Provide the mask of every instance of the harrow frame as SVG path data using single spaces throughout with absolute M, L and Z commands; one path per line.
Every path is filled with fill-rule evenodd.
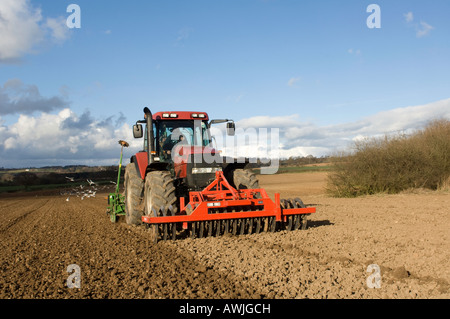
M 160 212 L 160 216 L 142 216 L 142 221 L 147 224 L 151 225 L 172 224 L 182 223 L 182 229 L 188 229 L 189 223 L 200 222 L 224 220 L 231 220 L 251 218 L 274 217 L 276 222 L 287 222 L 288 216 L 303 215 L 308 215 L 316 212 L 316 207 L 294 208 L 283 208 L 281 204 L 279 193 L 275 193 L 274 201 L 269 197 L 264 189 L 236 189 L 230 185 L 224 176 L 222 171 L 217 171 L 215 180 L 202 191 L 189 193 L 189 202 L 186 206 L 184 197 L 180 197 L 180 210 L 175 216 L 169 215 L 167 211 Z M 171 211 L 170 207 L 164 209 Z M 233 211 L 239 209 L 244 211 Z

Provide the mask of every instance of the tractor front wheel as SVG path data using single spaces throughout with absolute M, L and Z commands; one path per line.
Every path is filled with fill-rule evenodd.
M 174 185 L 174 181 L 169 171 L 152 171 L 148 173 L 147 172 L 144 189 L 144 196 L 145 212 L 146 216 L 155 217 L 161 216 L 174 215 L 177 211 L 177 198 L 175 194 L 176 189 Z M 161 234 L 163 239 L 169 238 L 170 234 L 173 239 L 173 235 L 176 231 L 176 224 L 159 226 L 156 224 L 150 224 L 150 232 L 153 243 L 158 241 L 159 234 Z

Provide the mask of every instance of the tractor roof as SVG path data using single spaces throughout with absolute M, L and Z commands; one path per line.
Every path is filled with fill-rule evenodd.
M 153 120 L 208 120 L 208 114 L 205 112 L 198 112 L 176 111 L 170 111 L 168 112 L 160 112 L 153 114 Z

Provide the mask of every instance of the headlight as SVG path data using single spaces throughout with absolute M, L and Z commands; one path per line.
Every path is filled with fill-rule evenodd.
M 197 174 L 210 173 L 214 173 L 218 171 L 222 171 L 222 168 L 218 167 L 219 168 L 210 167 L 206 167 L 208 168 L 192 168 L 192 174 Z

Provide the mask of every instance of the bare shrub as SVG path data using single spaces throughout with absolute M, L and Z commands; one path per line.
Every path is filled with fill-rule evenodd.
M 435 190 L 446 186 L 450 177 L 450 120 L 436 120 L 429 123 L 423 130 L 419 130 L 410 135 L 401 134 L 379 138 L 368 138 L 354 143 L 354 151 L 340 154 L 331 158 L 335 170 L 329 176 L 327 190 L 332 196 L 343 197 L 350 197 L 380 193 L 397 193 L 407 189 L 422 188 Z

